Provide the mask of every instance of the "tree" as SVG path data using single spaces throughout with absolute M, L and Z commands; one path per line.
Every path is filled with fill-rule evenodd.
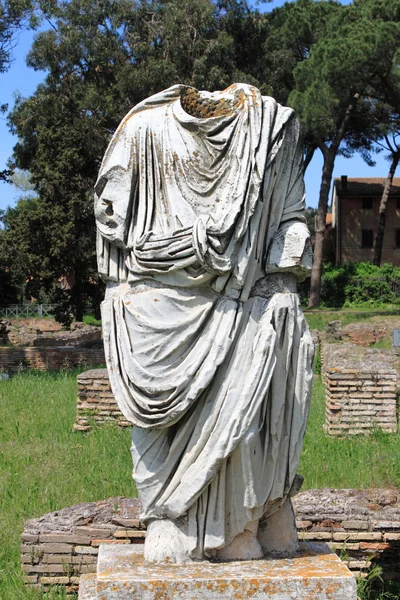
M 357 135 L 362 136 L 365 125 L 363 121 L 365 99 L 370 83 L 380 72 L 385 78 L 389 71 L 387 51 L 393 56 L 395 32 L 391 30 L 390 24 L 376 19 L 372 21 L 369 15 L 357 5 L 343 6 L 340 10 L 333 13 L 327 24 L 325 35 L 312 47 L 309 58 L 297 64 L 294 70 L 295 87 L 289 98 L 289 103 L 295 108 L 301 119 L 309 142 L 319 149 L 323 156 L 323 168 L 316 221 L 316 229 L 313 266 L 309 307 L 319 306 L 322 269 L 324 235 L 329 193 L 335 159 L 340 151 L 350 155 L 352 151 L 351 145 L 347 142 L 354 139 Z
M 17 36 L 19 31 L 28 25 L 32 27 L 35 25 L 36 21 L 34 14 L 32 0 L 0 0 L 0 73 L 5 72 L 10 66 L 12 49 L 17 42 Z M 0 170 L 0 181 L 7 181 L 12 172 L 10 169 Z M 0 96 L 0 113 L 4 113 L 7 109 L 7 104 L 2 103 Z
M 305 211 L 305 215 L 307 226 L 310 232 L 312 238 L 315 234 L 315 219 L 317 211 L 315 208 L 308 206 Z
M 370 85 L 370 104 L 373 124 L 371 139 L 381 149 L 388 152 L 387 158 L 391 162 L 384 186 L 380 202 L 377 225 L 374 243 L 374 264 L 380 267 L 386 219 L 386 208 L 393 180 L 400 158 L 400 146 L 399 142 L 400 128 L 400 74 L 399 67 L 400 51 L 398 50 L 400 37 L 400 2 L 395 0 L 389 4 L 380 0 L 373 2 L 369 0 L 358 0 L 360 8 L 365 11 L 366 15 L 372 20 L 378 19 L 386 25 L 381 29 L 386 41 L 386 68 L 377 72 Z
M 11 52 L 17 40 L 17 35 L 20 30 L 28 25 L 32 26 L 36 25 L 36 21 L 33 9 L 34 9 L 32 0 L 0 0 L 0 72 L 6 71 L 10 65 L 11 57 Z
M 17 188 L 21 192 L 23 192 L 24 196 L 28 198 L 35 195 L 33 183 L 30 180 L 30 172 L 18 169 L 11 173 L 9 177 L 9 182 Z
M 369 164 L 374 164 L 372 153 L 387 152 L 386 158 L 390 163 L 388 173 L 384 183 L 383 190 L 379 205 L 377 224 L 374 240 L 374 250 L 373 263 L 377 266 L 381 266 L 383 242 L 385 231 L 387 205 L 394 177 L 400 158 L 400 145 L 399 141 L 400 131 L 400 115 L 395 114 L 391 106 L 381 102 L 371 99 L 371 124 L 366 134 L 369 138 L 367 143 L 359 149 L 365 161 Z
M 398 141 L 400 132 L 400 73 L 398 68 L 400 53 L 398 49 L 400 37 L 400 0 L 394 0 L 389 3 L 379 0 L 356 0 L 357 7 L 370 22 L 375 22 L 375 45 L 380 48 L 381 54 L 380 58 L 381 64 L 379 69 L 374 72 L 366 88 L 363 119 L 364 127 L 362 136 L 350 140 L 348 146 L 359 151 L 367 164 L 374 165 L 373 153 L 386 151 L 390 165 L 379 206 L 378 217 L 374 243 L 374 264 L 380 267 L 385 228 L 387 204 L 393 179 L 400 157 L 400 149 Z
M 390 167 L 384 185 L 384 187 L 379 207 L 377 226 L 374 243 L 374 254 L 373 261 L 375 265 L 380 266 L 381 264 L 382 251 L 386 219 L 386 209 L 395 172 L 400 159 L 400 148 L 397 142 L 398 133 L 391 141 L 388 137 L 385 138 L 390 151 Z
M 28 57 L 28 65 L 48 72 L 46 80 L 29 99 L 19 99 L 10 117 L 11 130 L 19 136 L 11 167 L 29 170 L 34 188 L 39 197 L 35 204 L 40 211 L 40 245 L 36 245 L 35 256 L 44 258 L 43 262 L 32 260 L 29 278 L 31 287 L 39 287 L 66 277 L 73 282 L 72 289 L 64 291 L 63 302 L 71 305 L 77 319 L 81 319 L 85 300 L 96 289 L 95 231 L 92 204 L 92 192 L 101 160 L 111 135 L 129 109 L 144 98 L 175 83 L 182 83 L 212 90 L 230 85 L 238 76 L 243 81 L 257 83 L 252 75 L 243 71 L 245 64 L 239 62 L 241 40 L 231 33 L 241 24 L 242 31 L 258 31 L 250 10 L 243 1 L 223 0 L 215 3 L 210 0 L 155 0 L 113 2 L 109 0 L 71 0 L 67 2 L 41 3 L 52 28 L 38 34 Z M 30 232 L 26 223 L 20 227 Z
M 10 175 L 9 179 L 23 194 L 14 209 L 10 207 L 0 212 L 0 296 L 2 305 L 6 305 L 24 301 L 25 295 L 28 294 L 28 299 L 32 292 L 30 284 L 31 258 L 28 252 L 28 243 L 33 249 L 39 232 L 40 221 L 34 218 L 37 201 L 32 185 L 29 180 L 29 173 L 18 170 Z
M 343 8 L 340 3 L 335 0 L 329 0 L 322 2 L 315 2 L 315 0 L 299 0 L 295 2 L 287 3 L 282 7 L 276 9 L 266 16 L 266 27 L 265 38 L 262 43 L 263 54 L 256 64 L 256 72 L 261 84 L 261 88 L 263 92 L 273 97 L 284 105 L 288 105 L 290 95 L 296 86 L 295 73 L 296 67 L 309 59 L 314 46 L 328 35 L 327 31 L 329 20 Z M 305 169 L 309 165 L 317 147 L 315 137 L 305 128 Z

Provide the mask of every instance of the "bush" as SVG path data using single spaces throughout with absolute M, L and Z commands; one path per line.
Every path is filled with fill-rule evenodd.
M 321 301 L 325 306 L 334 308 L 349 307 L 359 307 L 378 306 L 384 304 L 400 304 L 400 268 L 388 263 L 378 267 L 368 262 L 354 264 L 350 263 L 339 266 L 328 264 L 324 265 L 323 275 L 321 285 Z
M 84 323 L 88 325 L 91 325 L 101 327 L 101 319 L 96 319 L 95 316 L 91 315 L 84 315 L 83 320 Z

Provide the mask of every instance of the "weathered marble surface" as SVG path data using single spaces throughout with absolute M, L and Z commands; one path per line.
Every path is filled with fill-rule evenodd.
M 240 600 L 357 600 L 356 581 L 347 568 L 340 560 L 325 544 L 302 544 L 301 550 L 297 556 L 291 559 L 276 559 L 222 563 L 204 562 L 186 565 L 157 564 L 153 565 L 143 562 L 143 556 L 130 546 L 117 547 L 105 544 L 100 547 L 97 576 L 92 576 L 83 580 L 83 584 L 80 589 L 79 600 L 183 600 L 225 600 L 234 598 Z
M 108 284 L 102 311 L 106 358 L 113 392 L 125 417 L 133 423 L 132 452 L 136 483 L 149 529 L 145 552 L 149 560 L 185 562 L 208 558 L 262 558 L 264 551 L 260 520 L 285 512 L 295 478 L 309 407 L 312 373 L 313 343 L 296 294 L 296 283 L 311 272 L 311 244 L 304 218 L 303 148 L 298 124 L 290 108 L 284 108 L 252 86 L 237 83 L 221 93 L 199 92 L 178 84 L 136 105 L 121 123 L 106 152 L 95 188 L 99 272 Z M 267 546 L 277 551 L 292 551 L 297 545 L 296 529 L 288 524 L 286 544 L 273 537 Z

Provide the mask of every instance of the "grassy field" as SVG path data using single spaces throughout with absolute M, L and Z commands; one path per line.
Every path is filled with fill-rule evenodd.
M 75 418 L 77 387 L 76 382 L 76 373 L 45 374 L 31 373 L 18 375 L 7 381 L 0 381 L 0 482 L 1 498 L 0 521 L 0 600 L 37 599 L 37 594 L 26 590 L 22 583 L 19 570 L 19 537 L 26 519 L 40 516 L 48 512 L 83 501 L 92 501 L 118 495 L 135 495 L 135 489 L 131 479 L 130 440 L 130 431 L 110 427 L 99 429 L 85 435 L 71 431 Z
M 76 373 L 43 374 L 31 373 L 17 375 L 7 381 L 0 381 L 0 481 L 1 499 L 0 522 L 0 600 L 37 600 L 37 592 L 24 588 L 19 571 L 19 537 L 26 519 L 40 516 L 47 512 L 80 502 L 91 501 L 118 495 L 135 495 L 135 489 L 131 480 L 130 443 L 130 432 L 113 427 L 103 427 L 86 434 L 72 432 L 76 403 Z M 377 433 L 369 437 L 340 440 L 327 437 L 322 430 L 324 415 L 324 397 L 322 385 L 318 377 L 315 382 L 312 409 L 299 471 L 305 478 L 305 487 L 347 487 L 400 486 L 400 465 L 398 459 L 400 448 L 400 436 Z M 64 597 L 55 593 L 52 598 Z
M 324 397 L 324 388 L 320 377 L 316 377 L 314 382 L 311 412 L 308 424 L 300 463 L 298 471 L 305 477 L 304 487 L 311 488 L 333 487 L 338 488 L 400 487 L 400 434 L 386 434 L 377 429 L 371 436 L 357 436 L 341 439 L 326 435 L 323 430 L 325 406 Z
M 324 310 L 305 310 L 305 316 L 310 328 L 320 331 L 324 330 L 328 322 L 335 320 L 340 320 L 343 327 L 351 323 L 375 321 L 384 319 L 388 325 L 397 321 L 400 322 L 400 311 L 399 306 L 392 306 L 388 306 L 384 309 L 371 310 L 371 308 L 367 308 L 331 310 L 328 309 Z

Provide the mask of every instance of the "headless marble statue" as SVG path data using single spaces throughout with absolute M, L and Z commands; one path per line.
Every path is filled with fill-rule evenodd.
M 133 423 L 132 448 L 134 475 L 148 529 L 144 558 L 153 561 L 231 560 L 260 558 L 267 553 L 291 555 L 299 547 L 290 497 L 298 490 L 300 478 L 296 474 L 308 414 L 312 377 L 313 343 L 296 294 L 296 284 L 309 275 L 311 268 L 311 244 L 304 216 L 304 191 L 301 143 L 298 124 L 291 109 L 283 107 L 251 86 L 237 83 L 222 92 L 208 93 L 177 84 L 135 106 L 122 121 L 104 156 L 95 190 L 95 210 L 98 232 L 97 248 L 99 271 L 108 285 L 102 311 L 106 359 L 113 392 L 123 414 Z

